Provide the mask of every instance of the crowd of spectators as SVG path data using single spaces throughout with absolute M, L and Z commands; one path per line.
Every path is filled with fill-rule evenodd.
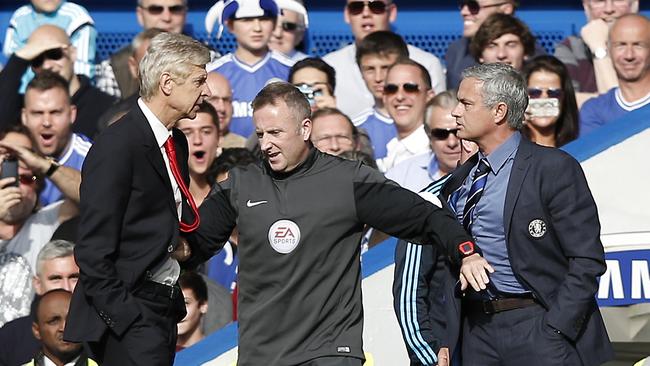
M 392 0 L 347 0 L 342 14 L 354 37 L 353 43 L 320 58 L 310 56 L 303 39 L 310 25 L 308 11 L 301 0 L 221 0 L 209 11 L 205 26 L 218 38 L 225 28 L 236 38 L 236 50 L 223 56 L 212 50 L 207 83 L 211 92 L 195 118 L 180 121 L 177 126 L 188 138 L 191 183 L 189 190 L 199 205 L 215 182 L 224 180 L 230 167 L 259 162 L 260 156 L 252 120 L 251 101 L 267 83 L 284 79 L 298 87 L 311 104 L 313 116 L 312 144 L 329 154 L 367 161 L 400 184 L 415 192 L 455 169 L 462 146 L 451 111 L 457 105 L 456 92 L 464 68 L 481 63 L 507 63 L 522 73 L 528 84 L 530 103 L 522 132 L 525 137 L 541 145 L 560 147 L 634 110 L 650 105 L 650 20 L 638 14 L 639 0 L 582 0 L 587 20 L 579 35 L 572 35 L 556 45 L 554 55 L 548 55 L 535 39 L 534 33 L 516 14 L 518 0 L 461 0 L 458 7 L 463 26 L 462 37 L 451 43 L 443 60 L 408 43 L 390 28 L 397 16 L 398 4 Z M 46 262 L 68 258 L 67 268 L 77 268 L 70 255 L 72 243 L 50 242 L 58 226 L 78 214 L 80 170 L 94 138 L 136 105 L 139 95 L 139 64 L 152 38 L 163 32 L 181 33 L 186 28 L 188 0 L 137 0 L 135 11 L 142 32 L 104 61 L 95 61 L 97 31 L 91 12 L 69 1 L 32 0 L 16 10 L 7 27 L 3 51 L 8 60 L 0 72 L 0 148 L 2 164 L 17 158 L 18 178 L 0 178 L 0 314 L 0 336 L 32 312 L 35 332 L 27 352 L 10 362 L 27 362 L 34 357 L 55 357 L 51 347 L 67 347 L 46 342 L 44 301 L 69 304 L 68 270 L 60 283 L 49 285 L 43 273 L 49 268 Z M 222 251 L 198 271 L 185 273 L 180 280 L 189 314 L 179 325 L 179 349 L 191 346 L 210 332 L 236 319 L 237 228 Z M 83 350 L 73 347 L 66 354 L 77 358 Z M 63 288 L 32 303 L 34 295 L 46 295 L 56 288 Z

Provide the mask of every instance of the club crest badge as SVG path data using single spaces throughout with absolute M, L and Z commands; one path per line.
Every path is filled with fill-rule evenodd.
M 539 219 L 535 219 L 530 222 L 528 227 L 529 233 L 532 237 L 536 238 L 540 238 L 545 235 L 547 231 L 547 227 L 545 222 L 543 220 Z
M 283 254 L 287 254 L 293 251 L 298 245 L 300 241 L 300 230 L 297 224 L 290 220 L 278 220 L 270 226 L 268 233 L 268 239 L 272 248 L 279 253 Z

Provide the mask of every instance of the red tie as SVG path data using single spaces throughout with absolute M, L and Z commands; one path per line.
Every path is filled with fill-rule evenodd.
M 199 225 L 200 219 L 197 207 L 188 189 L 183 180 L 178 167 L 176 157 L 176 152 L 173 139 L 170 135 L 164 144 L 164 147 L 168 157 L 171 171 L 182 193 L 187 199 L 194 215 L 194 221 L 190 224 L 183 223 L 180 219 L 180 230 L 183 232 L 193 232 Z

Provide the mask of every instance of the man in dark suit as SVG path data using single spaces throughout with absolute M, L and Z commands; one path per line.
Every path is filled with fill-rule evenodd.
M 458 92 L 459 103 L 452 112 L 458 127 L 458 137 L 476 142 L 480 151 L 454 172 L 441 193 L 474 238 L 483 255 L 494 268 L 487 288 L 481 292 L 465 291 L 462 301 L 464 320 L 462 332 L 462 365 L 598 365 L 612 358 L 611 346 L 594 297 L 597 289 L 597 277 L 606 271 L 596 206 L 579 163 L 569 155 L 559 150 L 536 145 L 522 138 L 519 132 L 528 100 L 525 82 L 512 67 L 501 64 L 486 64 L 466 69 Z M 464 291 L 467 284 L 461 273 L 461 287 Z
M 75 289 L 65 333 L 65 340 L 89 342 L 95 358 L 101 365 L 169 365 L 173 363 L 176 338 L 176 323 L 186 315 L 183 299 L 177 283 L 180 269 L 175 249 L 179 241 L 179 231 L 190 232 L 198 226 L 198 214 L 187 188 L 189 181 L 187 162 L 188 153 L 187 142 L 182 132 L 173 128 L 180 118 L 194 118 L 199 106 L 210 93 L 205 81 L 207 76 L 205 65 L 209 60 L 209 51 L 202 44 L 183 35 L 163 33 L 153 38 L 147 53 L 140 64 L 141 96 L 136 107 L 120 120 L 105 130 L 90 150 L 82 171 L 80 231 L 75 256 L 80 269 L 80 280 Z

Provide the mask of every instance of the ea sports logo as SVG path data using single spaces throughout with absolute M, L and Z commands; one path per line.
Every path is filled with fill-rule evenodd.
M 277 220 L 270 228 L 268 234 L 268 240 L 273 249 L 282 254 L 286 254 L 291 252 L 298 246 L 300 239 L 300 230 L 296 223 L 290 220 Z

